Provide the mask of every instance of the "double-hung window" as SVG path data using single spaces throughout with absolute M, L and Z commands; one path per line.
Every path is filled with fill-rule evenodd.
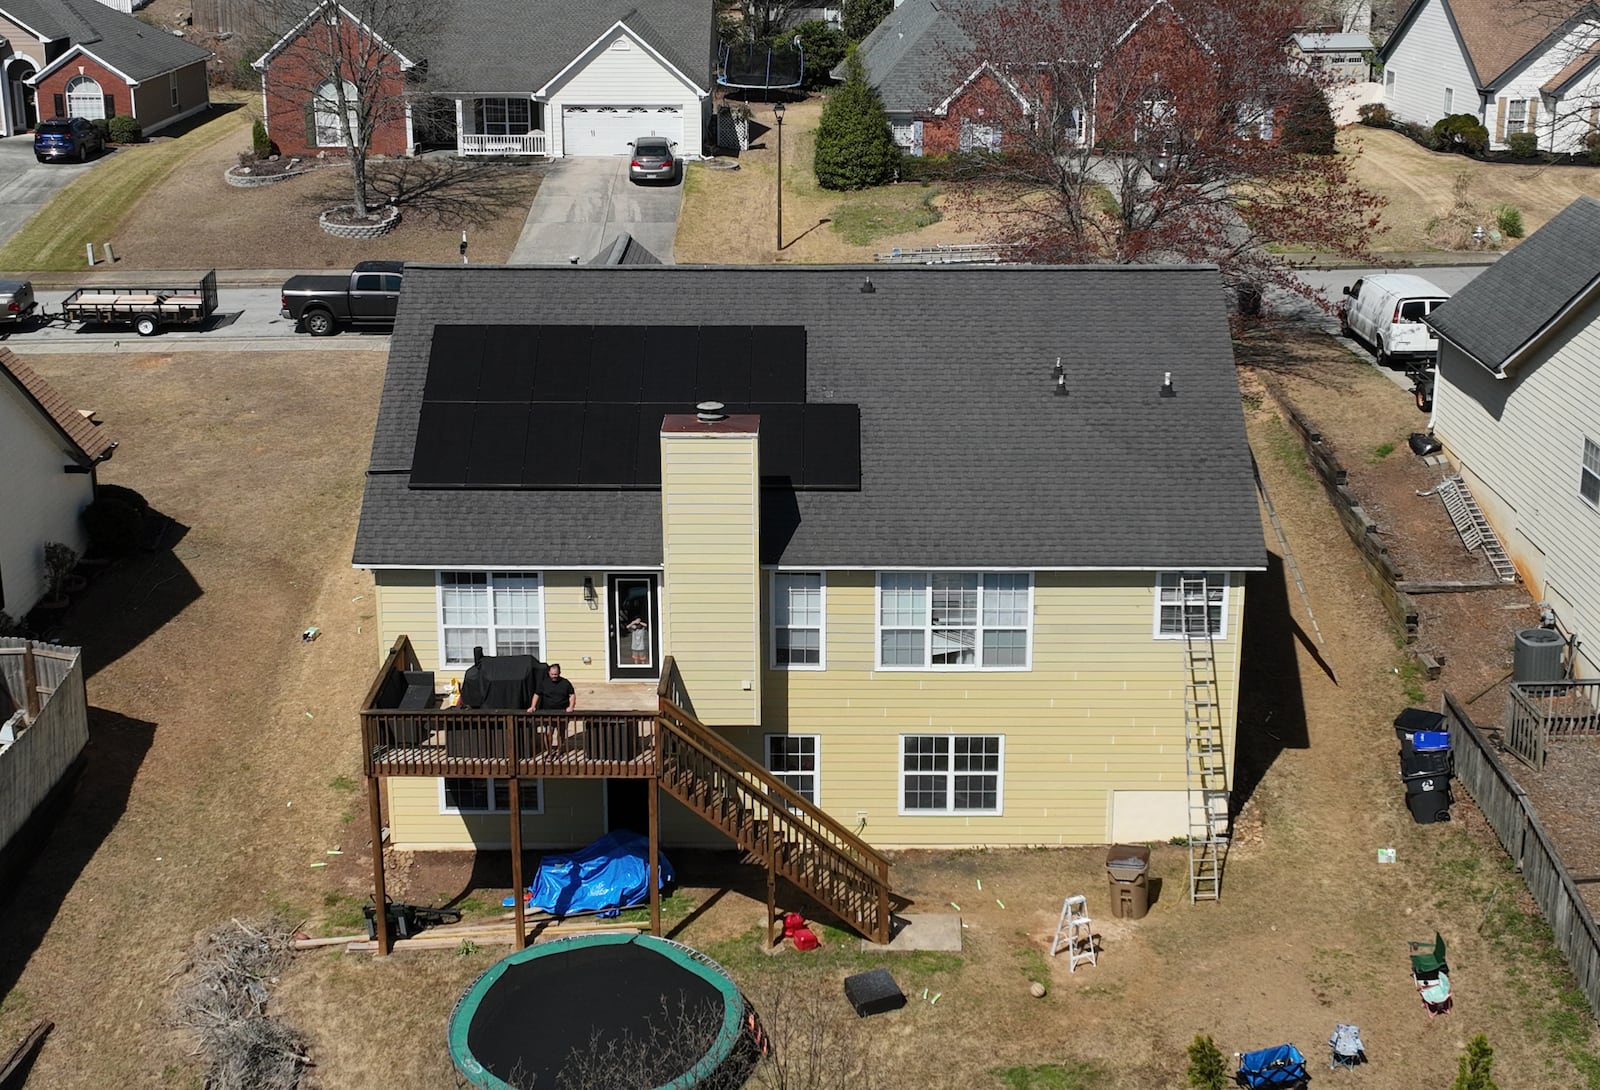
M 484 98 L 475 100 L 475 119 L 479 133 L 486 135 L 521 135 L 531 131 L 531 101 L 524 98 Z
M 825 583 L 821 573 L 775 572 L 772 577 L 771 622 L 771 664 L 776 669 L 805 669 L 820 670 L 825 667 Z
M 1580 494 L 1592 505 L 1600 508 L 1600 444 L 1585 437 L 1580 478 Z
M 1031 662 L 1032 581 L 1028 573 L 912 572 L 878 575 L 878 667 L 888 669 L 1029 669 Z
M 903 735 L 901 739 L 901 813 L 941 813 L 998 814 L 1002 812 L 1003 735 Z
M 1527 131 L 1528 125 L 1528 99 L 1507 99 L 1506 104 L 1506 110 L 1504 131 L 1506 135 Z
M 1157 584 L 1156 636 L 1161 637 L 1179 637 L 1189 634 L 1224 637 L 1228 575 L 1221 572 L 1159 572 Z M 1200 621 L 1202 610 L 1205 621 L 1203 627 Z M 1192 625 L 1195 631 L 1191 633 L 1187 629 Z
M 443 777 L 440 781 L 440 812 L 444 814 L 505 813 L 510 812 L 510 781 L 502 778 L 477 778 Z M 542 813 L 542 780 L 525 778 L 520 781 L 521 812 L 525 814 Z
M 445 572 L 437 575 L 443 666 L 470 664 L 473 660 L 473 648 L 481 646 L 488 655 L 531 655 L 539 659 L 542 648 L 542 585 L 538 573 L 512 572 Z
M 818 759 L 819 735 L 770 734 L 765 737 L 765 758 L 767 770 L 802 797 L 815 805 L 818 801 Z

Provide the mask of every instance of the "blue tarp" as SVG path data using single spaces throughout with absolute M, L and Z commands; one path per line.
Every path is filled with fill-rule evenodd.
M 559 917 L 579 912 L 615 910 L 647 901 L 649 896 L 648 839 L 640 834 L 619 830 L 606 835 L 579 851 L 561 855 L 548 855 L 543 858 L 534 883 L 529 888 L 528 906 Z M 664 890 L 674 879 L 673 868 L 664 854 L 658 854 L 660 885 Z M 511 908 L 513 901 L 508 897 L 502 903 Z
M 1304 1086 L 1308 1079 L 1304 1057 L 1292 1043 L 1246 1053 L 1240 1056 L 1237 1083 L 1249 1088 L 1292 1087 Z

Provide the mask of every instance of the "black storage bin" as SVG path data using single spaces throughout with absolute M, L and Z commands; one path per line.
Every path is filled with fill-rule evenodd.
M 1415 776 L 1449 776 L 1451 769 L 1451 751 L 1403 751 L 1400 756 L 1400 770 L 1402 778 L 1409 779 Z
M 1419 791 L 1407 795 L 1407 805 L 1415 824 L 1427 824 L 1450 821 L 1449 808 L 1453 800 L 1447 786 L 1441 781 L 1429 781 L 1443 785 L 1431 790 Z
M 1434 791 L 1448 791 L 1450 779 L 1448 775 L 1421 775 L 1403 777 L 1405 791 L 1409 795 Z
M 1445 716 L 1441 713 L 1419 708 L 1406 708 L 1394 719 L 1394 728 L 1398 737 L 1403 740 L 1405 735 L 1420 731 L 1446 731 Z

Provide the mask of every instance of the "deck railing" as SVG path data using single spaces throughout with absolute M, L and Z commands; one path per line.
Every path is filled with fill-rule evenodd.
M 544 131 L 535 130 L 520 134 L 476 134 L 460 133 L 457 137 L 457 152 L 462 155 L 548 155 L 548 137 Z

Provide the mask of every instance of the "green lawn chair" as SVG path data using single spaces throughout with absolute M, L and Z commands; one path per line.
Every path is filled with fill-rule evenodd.
M 1446 959 L 1446 945 L 1440 934 L 1436 932 L 1433 942 L 1409 942 L 1408 946 L 1411 952 L 1410 958 L 1413 976 L 1420 981 L 1437 978 L 1441 973 L 1449 971 Z

